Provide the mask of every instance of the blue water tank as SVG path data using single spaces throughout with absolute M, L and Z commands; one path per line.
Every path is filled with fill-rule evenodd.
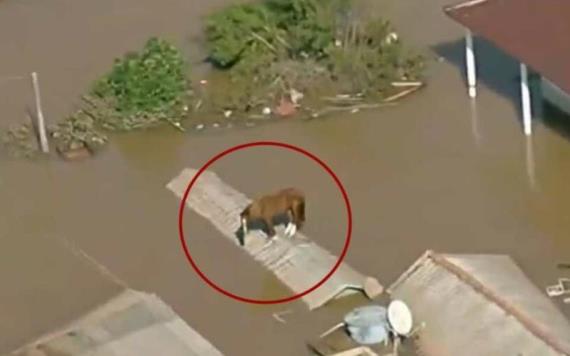
M 388 327 L 387 310 L 385 307 L 374 305 L 370 305 L 368 306 L 358 307 L 346 315 L 344 319 L 345 325 L 351 338 L 360 344 L 367 345 L 375 344 L 383 342 L 388 338 Z

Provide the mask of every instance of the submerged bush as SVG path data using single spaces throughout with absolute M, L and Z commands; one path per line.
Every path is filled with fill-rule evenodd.
M 302 56 L 302 57 L 319 58 L 325 55 L 325 50 L 334 40 L 336 29 L 341 19 L 345 17 L 350 8 L 349 1 L 345 0 L 265 0 L 264 5 L 269 8 L 275 19 L 277 27 L 283 30 L 286 34 L 286 40 L 289 45 L 290 53 L 293 57 Z
M 8 156 L 16 158 L 34 158 L 38 156 L 41 151 L 39 149 L 35 132 L 31 124 L 22 124 L 22 125 L 10 127 L 3 132 L 0 138 L 1 143 Z
M 74 114 L 67 117 L 59 122 L 54 126 L 50 128 L 51 137 L 54 139 L 56 146 L 60 151 L 66 151 L 85 147 L 93 151 L 107 143 L 108 138 L 97 129 L 95 120 L 81 109 Z
M 381 19 L 373 19 L 362 26 L 356 25 L 350 26 L 346 29 L 345 42 L 341 44 L 327 48 L 327 64 L 333 78 L 340 86 L 344 92 L 369 94 L 373 95 L 389 89 L 392 82 L 396 81 L 417 79 L 421 73 L 423 60 L 421 56 L 408 53 L 396 36 L 390 23 Z
M 265 0 L 254 4 L 232 5 L 207 17 L 205 31 L 209 56 L 216 66 L 227 69 L 247 60 L 253 60 L 257 55 L 266 56 L 271 53 L 277 60 L 285 55 L 292 57 L 301 56 L 315 58 L 324 55 L 324 50 L 334 39 L 335 18 L 346 9 L 347 0 Z
M 262 0 L 253 4 L 230 6 L 208 17 L 206 29 L 206 35 L 210 59 L 218 68 L 228 72 L 233 84 L 229 86 L 228 91 L 235 91 L 221 96 L 231 99 L 221 101 L 240 109 L 250 108 L 260 101 L 271 102 L 282 92 L 291 87 L 308 91 L 311 85 L 334 85 L 337 92 L 375 96 L 390 93 L 392 81 L 417 80 L 423 69 L 423 58 L 409 53 L 395 35 L 389 22 L 381 19 L 369 19 L 365 9 L 359 9 L 351 0 Z M 314 70 L 307 67 L 310 62 Z
M 277 50 L 278 43 L 276 37 L 275 19 L 266 7 L 261 4 L 240 4 L 231 6 L 209 16 L 206 20 L 205 32 L 210 59 L 217 67 L 228 68 L 236 64 L 244 57 L 251 57 L 253 53 L 273 52 Z
M 187 64 L 179 50 L 174 46 L 163 39 L 151 38 L 146 43 L 141 51 L 128 53 L 122 58 L 116 60 L 111 71 L 101 79 L 96 82 L 92 89 L 92 95 L 102 100 L 120 115 L 112 120 L 117 121 L 122 117 L 126 123 L 104 121 L 106 128 L 127 129 L 145 127 L 155 122 L 149 118 L 155 116 L 168 116 L 176 109 L 184 105 L 189 88 Z

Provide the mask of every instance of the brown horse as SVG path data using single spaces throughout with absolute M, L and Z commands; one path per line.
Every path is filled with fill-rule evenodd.
M 253 201 L 241 212 L 240 217 L 242 237 L 239 239 L 240 245 L 244 246 L 244 240 L 248 230 L 248 223 L 254 220 L 261 220 L 265 226 L 267 235 L 269 239 L 273 238 L 276 234 L 274 221 L 278 216 L 287 214 L 288 220 L 287 226 L 284 233 L 291 238 L 295 235 L 297 229 L 301 229 L 305 221 L 305 199 L 304 195 L 300 190 L 293 188 L 286 188 L 275 193 L 259 197 Z

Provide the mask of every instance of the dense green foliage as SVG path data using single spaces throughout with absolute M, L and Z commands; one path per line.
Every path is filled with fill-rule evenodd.
M 338 92 L 375 96 L 390 93 L 392 81 L 417 79 L 421 75 L 423 58 L 408 53 L 394 34 L 390 23 L 380 18 L 364 18 L 358 15 L 359 9 L 349 0 L 262 0 L 257 3 L 227 7 L 209 16 L 207 20 L 206 35 L 210 58 L 217 67 L 228 72 L 232 83 L 217 101 L 239 110 L 255 107 L 255 102 L 272 101 L 286 88 L 308 89 L 320 86 L 326 87 L 335 86 Z
M 145 117 L 149 115 L 157 115 L 170 113 L 175 107 L 181 105 L 189 88 L 187 64 L 179 50 L 174 46 L 165 40 L 151 37 L 140 52 L 130 52 L 122 58 L 116 60 L 112 69 L 108 74 L 94 84 L 92 94 L 110 104 L 119 115 L 134 122 L 124 129 L 137 125 L 137 120 L 146 121 Z M 143 121 L 138 126 L 145 126 Z M 110 129 L 114 125 L 106 125 Z
M 207 18 L 205 32 L 208 43 L 208 48 L 212 62 L 219 67 L 226 68 L 230 67 L 239 62 L 240 59 L 256 52 L 258 48 L 263 46 L 266 51 L 271 51 L 271 47 L 276 46 L 276 38 L 274 34 L 277 30 L 274 26 L 274 20 L 272 15 L 265 6 L 261 6 L 257 4 L 246 4 L 244 5 L 233 5 L 211 15 Z
M 294 57 L 298 56 L 315 58 L 319 58 L 325 55 L 325 50 L 334 40 L 336 28 L 349 11 L 349 2 L 346 0 L 267 0 L 259 6 L 267 6 L 272 14 L 277 27 L 283 30 L 286 35 L 286 40 L 289 45 L 290 55 Z

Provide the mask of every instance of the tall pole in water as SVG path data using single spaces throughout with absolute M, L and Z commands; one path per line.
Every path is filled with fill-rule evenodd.
M 476 73 L 475 56 L 474 51 L 473 38 L 472 34 L 470 30 L 466 30 L 466 62 L 467 78 L 469 95 L 472 99 L 476 97 Z
M 40 143 L 42 152 L 47 153 L 49 152 L 48 142 L 43 113 L 41 105 L 41 101 L 40 92 L 37 73 L 32 71 L 32 80 L 34 92 L 37 120 L 37 127 L 38 125 Z
M 528 80 L 528 71 L 527 67 L 524 63 L 520 63 L 521 87 L 521 99 L 523 119 L 524 131 L 525 135 L 529 136 L 532 134 L 531 111 L 531 107 L 530 92 Z

